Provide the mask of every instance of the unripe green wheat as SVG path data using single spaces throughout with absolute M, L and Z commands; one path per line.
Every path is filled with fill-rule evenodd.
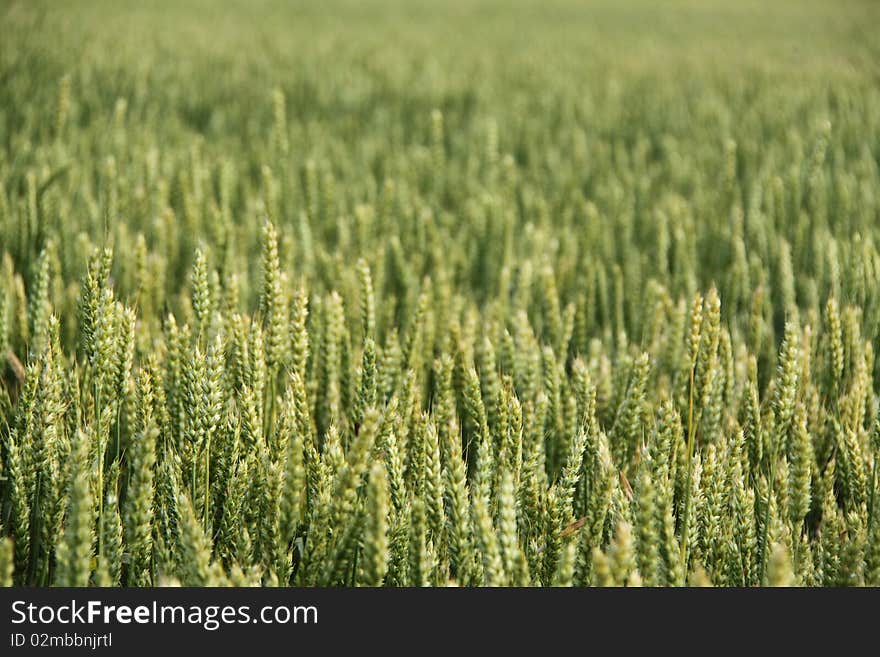
M 206 27 L 193 10 L 139 12 L 152 25 L 119 50 L 105 26 L 60 6 L 37 22 L 29 4 L 9 14 L 4 46 L 16 55 L 0 86 L 0 482 L 0 583 L 22 585 L 572 585 L 875 586 L 880 578 L 880 360 L 880 193 L 874 138 L 880 131 L 876 81 L 865 57 L 849 56 L 846 76 L 822 47 L 808 51 L 796 78 L 742 11 L 730 13 L 731 33 L 750 34 L 747 63 L 725 61 L 689 38 L 698 25 L 685 10 L 674 34 L 660 24 L 651 51 L 614 40 L 615 26 L 580 41 L 543 16 L 528 16 L 541 49 L 518 38 L 524 14 L 517 5 L 489 20 L 472 7 L 417 20 L 390 6 L 366 29 L 355 20 L 343 36 L 313 32 L 283 7 L 261 37 L 267 50 L 314 66 L 289 69 L 237 42 L 227 25 Z M 865 49 L 867 31 L 847 30 L 859 12 L 811 5 L 773 8 L 795 38 L 815 23 L 844 56 Z M 570 25 L 585 23 L 586 9 L 562 0 Z M 234 50 L 237 64 L 218 76 L 216 54 Z M 480 40 L 466 38 L 465 21 L 486 27 Z M 411 35 L 405 54 L 391 28 Z M 162 49 L 143 34 L 165 34 Z

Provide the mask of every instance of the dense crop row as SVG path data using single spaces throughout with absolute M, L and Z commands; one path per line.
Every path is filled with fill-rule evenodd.
M 375 71 L 348 53 L 317 82 L 307 73 L 247 97 L 228 97 L 228 89 L 252 89 L 244 63 L 216 82 L 206 61 L 196 59 L 178 78 L 167 61 L 140 73 L 89 60 L 66 72 L 62 47 L 25 50 L 31 73 L 23 76 L 6 50 L 0 121 L 0 365 L 0 583 L 39 585 L 263 584 L 342 585 L 851 585 L 880 585 L 878 342 L 880 335 L 880 90 L 865 76 L 796 79 L 773 71 L 591 79 L 545 60 L 545 75 L 534 78 L 531 59 L 482 65 L 510 86 L 477 87 L 466 71 L 417 64 Z M 429 87 L 410 88 L 418 73 L 434 71 Z

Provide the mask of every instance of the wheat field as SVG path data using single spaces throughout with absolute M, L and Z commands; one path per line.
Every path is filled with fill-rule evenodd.
M 880 586 L 880 361 L 880 48 L 875 38 L 880 9 L 870 1 L 620 3 L 609 0 L 397 2 L 90 2 L 0 2 L 0 585 L 39 586 L 680 586 Z

